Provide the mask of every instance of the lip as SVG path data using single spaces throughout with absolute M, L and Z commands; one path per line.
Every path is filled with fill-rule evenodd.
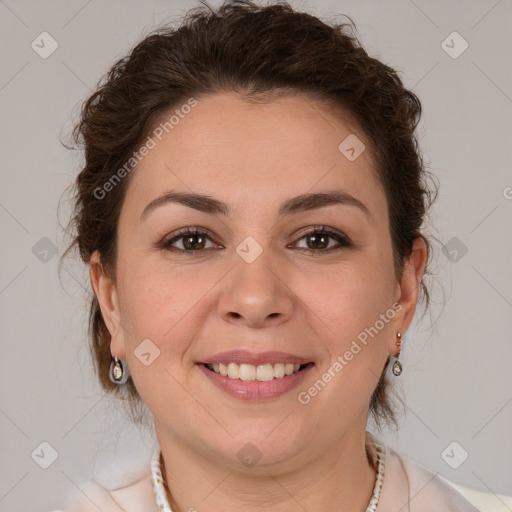
M 213 384 L 230 396 L 238 399 L 256 401 L 267 400 L 271 400 L 283 395 L 299 385 L 308 374 L 311 369 L 315 367 L 314 363 L 309 364 L 302 370 L 284 377 L 262 382 L 256 381 L 244 381 L 237 379 L 232 379 L 226 376 L 220 375 L 209 369 L 203 363 L 198 363 L 196 366 Z M 303 364 L 297 358 L 297 363 Z M 288 362 L 294 362 L 289 359 Z
M 233 350 L 216 354 L 201 361 L 197 364 L 217 364 L 234 362 L 238 364 L 249 364 L 256 365 L 280 363 L 307 364 L 313 361 L 305 359 L 289 353 L 276 351 L 269 351 L 258 353 L 254 353 L 244 350 Z

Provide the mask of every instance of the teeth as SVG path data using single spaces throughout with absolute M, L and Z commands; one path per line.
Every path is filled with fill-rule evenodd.
M 272 365 L 270 364 L 265 364 L 263 365 L 259 365 L 256 370 L 256 377 L 255 375 L 256 380 L 261 381 L 269 381 L 274 379 L 275 375 L 274 369 Z
M 240 365 L 231 361 L 230 363 L 210 364 L 205 365 L 219 375 L 226 376 L 232 379 L 237 379 L 245 381 L 258 381 L 262 382 L 284 377 L 298 372 L 301 365 L 290 363 L 282 363 L 255 365 L 241 363 Z
M 229 363 L 227 368 L 228 372 L 228 377 L 229 377 L 233 379 L 239 379 L 239 375 L 240 367 L 238 364 L 234 363 Z
M 285 376 L 285 365 L 282 363 L 278 363 L 273 366 L 275 379 L 276 378 L 281 378 Z
M 248 381 L 252 381 L 256 380 L 256 376 L 257 370 L 255 366 L 246 364 L 241 364 L 239 367 L 239 373 L 238 378 L 241 380 Z M 235 363 L 231 363 L 229 364 L 233 364 Z

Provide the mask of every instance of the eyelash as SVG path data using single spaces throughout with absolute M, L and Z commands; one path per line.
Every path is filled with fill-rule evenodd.
M 348 237 L 338 232 L 332 230 L 324 226 L 315 226 L 310 230 L 301 234 L 297 242 L 308 236 L 315 236 L 320 235 L 327 236 L 336 240 L 340 245 L 326 249 L 317 249 L 299 248 L 297 250 L 311 254 L 320 255 L 345 248 L 351 248 L 353 244 Z M 191 250 L 179 249 L 172 246 L 175 241 L 185 238 L 185 235 L 204 235 L 212 241 L 214 241 L 210 231 L 204 228 L 198 227 L 186 227 L 161 240 L 158 244 L 159 249 L 177 253 L 187 253 L 197 256 L 209 249 L 195 250 Z

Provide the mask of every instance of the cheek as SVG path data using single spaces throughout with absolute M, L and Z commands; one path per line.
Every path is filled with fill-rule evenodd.
M 329 355 L 329 361 L 324 364 L 332 366 L 337 360 L 344 368 L 337 373 L 342 373 L 353 382 L 369 379 L 373 381 L 372 372 L 377 380 L 384 361 L 394 313 L 392 306 L 386 298 L 388 294 L 379 293 L 376 289 L 372 295 L 373 286 L 377 284 L 373 282 L 369 290 L 364 283 L 358 282 L 352 287 L 349 283 L 345 283 L 343 290 L 329 295 L 329 300 L 317 311 L 324 326 L 321 338 Z
M 118 273 L 122 309 L 121 320 L 125 329 L 125 343 L 127 351 L 128 365 L 131 359 L 135 371 L 133 380 L 137 380 L 137 372 L 140 368 L 140 379 L 146 379 L 144 369 L 137 357 L 142 351 L 147 352 L 143 347 L 147 346 L 149 352 L 157 354 L 151 366 L 151 373 L 170 371 L 174 374 L 182 373 L 184 367 L 189 364 L 187 350 L 201 328 L 205 320 L 205 298 L 218 279 L 209 275 L 206 270 L 200 275 L 193 271 L 191 266 L 182 268 L 176 266 L 171 267 L 167 261 L 152 262 L 149 258 L 143 259 L 134 255 L 120 264 Z
M 123 301 L 123 315 L 138 334 L 160 339 L 163 333 L 171 328 L 199 298 L 203 287 L 198 280 L 194 280 L 190 274 L 185 275 L 183 271 L 176 267 L 172 268 L 167 264 L 155 261 L 143 255 L 138 255 L 134 253 L 119 263 L 119 287 Z
M 336 269 L 331 269 L 327 272 L 313 275 L 303 280 L 303 289 L 308 298 L 309 306 L 313 308 L 325 325 L 327 332 L 331 333 L 330 338 L 346 342 L 357 337 L 360 332 L 371 326 L 393 305 L 394 277 L 390 256 L 382 257 L 375 257 L 376 252 L 372 253 L 368 251 L 363 255 L 357 257 Z
M 135 256 L 130 261 L 126 261 L 124 266 L 120 266 L 119 278 L 122 297 L 122 320 L 124 329 L 127 362 L 136 388 L 142 399 L 154 416 L 162 412 L 164 406 L 176 410 L 186 406 L 193 410 L 193 403 L 188 404 L 189 397 L 178 383 L 184 380 L 184 364 L 188 363 L 185 357 L 191 340 L 200 324 L 195 307 L 205 292 L 195 286 L 187 286 L 186 280 L 179 278 L 179 273 L 159 268 L 146 260 L 143 264 Z
M 319 332 L 319 338 L 328 355 L 319 370 L 326 380 L 332 381 L 332 392 L 337 397 L 333 402 L 340 405 L 355 407 L 364 407 L 378 381 L 387 353 L 387 341 L 392 334 L 395 311 L 393 307 L 393 273 L 389 257 L 387 261 L 360 261 L 337 271 L 331 272 L 319 282 L 317 275 L 315 280 L 305 284 L 305 288 L 309 290 L 308 307 L 314 310 Z M 316 290 L 315 294 L 311 295 L 311 290 Z M 313 281 L 318 285 L 313 288 Z

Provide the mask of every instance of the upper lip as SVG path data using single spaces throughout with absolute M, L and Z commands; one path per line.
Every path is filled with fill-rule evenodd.
M 288 353 L 277 351 L 269 351 L 258 353 L 254 353 L 244 350 L 233 350 L 216 354 L 207 358 L 204 360 L 199 362 L 199 364 L 217 364 L 234 362 L 240 364 L 247 364 L 258 365 L 280 363 L 307 364 L 311 362 L 310 360 Z

